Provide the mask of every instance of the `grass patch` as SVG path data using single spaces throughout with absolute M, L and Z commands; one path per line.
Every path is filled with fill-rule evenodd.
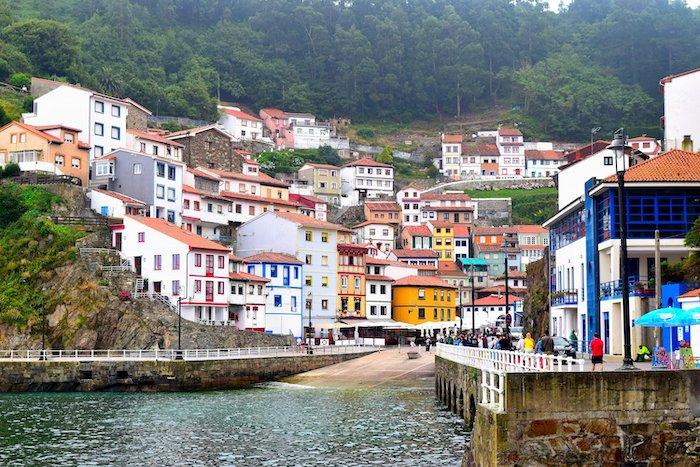
M 545 188 L 523 189 L 479 190 L 465 190 L 465 193 L 474 198 L 512 198 L 513 220 L 513 224 L 540 224 L 555 214 L 558 210 L 557 203 L 557 189 L 553 187 L 543 187 Z

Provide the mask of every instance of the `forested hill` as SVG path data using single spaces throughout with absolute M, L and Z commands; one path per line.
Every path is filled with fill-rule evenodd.
M 408 120 L 438 116 L 453 116 L 487 106 L 496 101 L 514 107 L 513 118 L 532 133 L 555 137 L 586 138 L 592 125 L 610 129 L 622 124 L 638 128 L 657 128 L 661 107 L 658 83 L 661 76 L 700 66 L 700 11 L 688 9 L 682 1 L 652 0 L 575 0 L 559 14 L 546 10 L 542 1 L 473 0 L 0 0 L 0 80 L 6 80 L 14 71 L 61 77 L 114 95 L 133 97 L 159 114 L 209 118 L 214 117 L 218 82 L 222 99 L 240 102 L 256 109 L 266 105 L 315 112 L 322 116 L 347 115 L 359 120 Z

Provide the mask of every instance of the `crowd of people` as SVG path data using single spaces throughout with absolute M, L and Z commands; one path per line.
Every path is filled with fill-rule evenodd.
M 550 355 L 554 353 L 554 340 L 547 331 L 539 340 L 535 341 L 532 337 L 531 333 L 528 332 L 524 338 L 515 339 L 509 333 L 503 332 L 491 332 L 487 331 L 474 333 L 465 331 L 443 335 L 444 334 L 440 333 L 433 337 L 429 336 L 425 338 L 424 343 L 426 351 L 430 351 L 430 347 L 437 343 L 443 343 L 452 345 L 500 350 L 515 350 L 525 352 L 541 353 Z

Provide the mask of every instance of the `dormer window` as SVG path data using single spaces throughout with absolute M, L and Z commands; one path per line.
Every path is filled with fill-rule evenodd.
M 74 137 L 73 133 L 67 132 L 65 133 L 64 134 L 64 141 L 68 143 L 73 143 L 74 141 Z

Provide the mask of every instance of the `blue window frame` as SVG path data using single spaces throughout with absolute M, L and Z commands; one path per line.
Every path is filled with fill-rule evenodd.
M 296 296 L 292 296 L 291 299 L 292 309 L 293 311 L 296 310 L 297 302 L 297 298 Z
M 299 267 L 295 266 L 294 269 L 294 279 L 299 279 Z
M 101 215 L 104 216 L 108 216 L 108 206 L 101 206 L 100 211 Z
M 247 272 L 250 274 L 254 274 L 255 268 L 255 266 L 253 265 L 248 265 L 247 268 Z
M 277 307 L 281 307 L 282 305 L 282 296 L 280 295 L 275 295 L 274 298 L 274 306 Z
M 271 277 L 276 278 L 277 276 L 277 265 L 271 265 L 270 267 L 270 271 Z
M 283 266 L 283 285 L 285 286 L 289 286 L 290 284 L 290 267 L 288 266 Z

